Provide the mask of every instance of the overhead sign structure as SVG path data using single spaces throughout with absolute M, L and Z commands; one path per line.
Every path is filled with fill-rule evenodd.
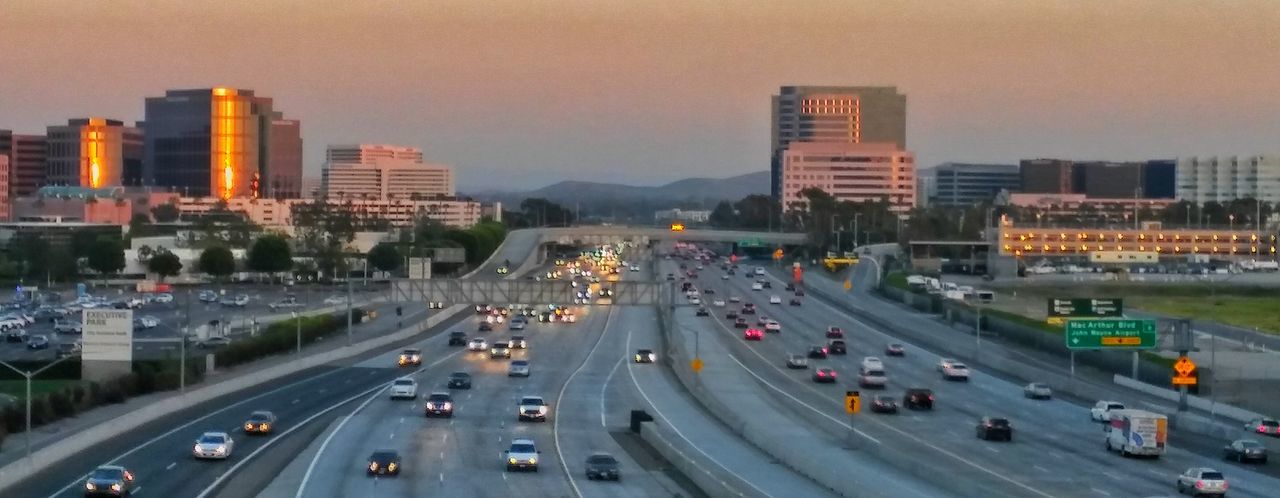
M 1158 334 L 1155 320 L 1131 319 L 1071 319 L 1066 321 L 1064 331 L 1066 346 L 1070 349 L 1151 349 L 1156 347 Z
M 1123 316 L 1123 300 L 1119 298 L 1047 298 L 1047 317 L 1118 317 Z
M 1172 381 L 1172 385 L 1183 386 L 1188 386 L 1197 385 L 1198 381 L 1198 377 L 1197 368 L 1194 362 L 1187 356 L 1180 356 L 1173 366 L 1174 374 Z
M 860 391 L 846 391 L 845 404 L 846 413 L 852 415 L 859 413 L 861 408 Z
M 112 361 L 131 362 L 133 350 L 133 311 L 112 309 L 84 309 L 83 314 L 83 343 L 81 356 L 84 361 Z

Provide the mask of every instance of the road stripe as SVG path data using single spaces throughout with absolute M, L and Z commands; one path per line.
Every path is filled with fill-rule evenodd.
M 166 466 L 165 470 L 169 470 L 173 469 L 176 465 L 176 462 L 173 462 Z
M 604 328 L 586 357 L 577 368 L 573 371 L 562 385 L 554 404 L 558 407 L 562 405 L 563 397 L 568 387 L 574 379 L 586 366 L 603 341 L 608 332 L 611 321 L 614 315 L 613 308 L 609 307 L 606 311 L 606 318 Z M 562 453 L 559 437 L 558 424 L 560 417 L 559 412 L 554 417 L 552 426 L 554 447 L 561 467 L 572 488 L 574 494 L 580 498 L 582 493 L 574 478 L 574 473 L 569 470 Z
M 610 372 L 603 383 L 600 392 L 600 411 L 601 427 L 606 427 L 606 390 L 618 368 L 627 357 L 628 352 L 624 351 L 622 356 L 610 371 Z

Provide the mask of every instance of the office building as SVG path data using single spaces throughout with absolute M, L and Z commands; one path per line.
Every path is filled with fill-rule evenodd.
M 8 185 L 10 169 L 9 164 L 9 157 L 4 154 L 0 154 L 0 221 L 6 221 L 10 219 L 11 209 L 11 204 L 9 194 L 9 185 Z
M 684 210 L 676 208 L 672 209 L 655 211 L 654 218 L 656 222 L 679 221 L 687 223 L 706 223 L 710 220 L 711 210 Z
M 9 161 L 8 188 L 8 194 L 10 199 L 35 192 L 39 188 L 46 183 L 46 137 L 42 135 L 33 135 L 15 134 L 7 130 L 0 130 L 0 154 L 6 155 Z
M 229 211 L 243 213 L 251 222 L 269 229 L 292 233 L 292 214 L 295 206 L 317 202 L 336 208 L 340 207 L 351 210 L 357 222 L 380 221 L 395 227 L 411 227 L 418 219 L 429 218 L 451 227 L 466 228 L 478 223 L 484 214 L 485 208 L 478 201 L 452 199 L 430 200 L 372 200 L 358 199 L 348 200 L 326 199 L 317 200 L 303 199 L 254 199 L 239 198 L 224 202 Z M 184 219 L 190 219 L 217 209 L 224 203 L 216 198 L 184 198 L 178 201 L 178 207 Z
M 1270 203 L 1280 202 L 1280 155 L 1255 155 L 1251 156 L 1227 156 L 1183 157 L 1176 159 L 1177 199 L 1200 204 L 1211 202 L 1228 202 L 1235 199 L 1251 198 Z
M 266 177 L 263 196 L 282 199 L 289 198 L 301 198 L 303 194 L 302 170 L 303 164 L 303 141 L 301 136 L 300 121 L 296 120 L 283 119 L 279 112 L 271 121 L 267 171 L 270 175 Z
M 783 152 L 791 142 L 843 143 L 889 143 L 902 150 L 906 150 L 906 96 L 891 87 L 783 86 L 777 95 L 772 96 L 772 125 L 771 194 L 775 200 L 783 198 L 782 159 Z
M 143 135 L 139 128 L 125 126 L 122 121 L 100 118 L 70 119 L 67 124 L 47 127 L 47 185 L 76 186 L 99 188 L 108 186 L 137 185 L 140 181 L 143 145 Z
M 916 205 L 916 168 L 913 154 L 891 143 L 833 143 L 791 142 L 782 153 L 783 175 L 783 205 L 786 210 L 802 207 L 805 201 L 800 192 L 808 188 L 819 188 L 840 201 L 888 201 L 895 212 L 904 213 Z
M 327 152 L 327 160 L 322 170 L 321 185 L 321 197 L 336 199 L 402 200 L 445 198 L 453 197 L 455 193 L 454 179 L 450 166 L 422 162 L 422 151 L 416 148 L 382 145 L 363 144 L 344 146 L 331 146 Z
M 1158 160 L 1131 162 L 1097 161 L 1077 161 L 1058 159 L 1035 159 L 1020 161 L 1021 192 L 1031 194 L 1082 194 L 1090 198 L 1109 199 L 1128 198 L 1169 199 L 1174 197 L 1175 170 L 1169 160 Z
M 1033 159 L 1020 161 L 1020 176 L 1021 192 L 1028 193 L 1068 194 L 1075 193 L 1074 166 L 1073 161 L 1054 159 Z
M 1143 177 L 1143 195 L 1148 198 L 1163 199 L 1175 199 L 1177 195 L 1176 164 L 1176 160 L 1151 160 L 1146 162 Z
M 965 207 L 980 203 L 990 203 L 1000 191 L 1018 192 L 1021 188 L 1021 179 L 1018 165 L 997 164 L 944 163 L 932 169 L 930 181 L 926 182 L 928 190 L 928 204 L 949 207 Z
M 274 126 L 275 121 L 283 121 L 283 116 L 273 110 L 273 99 L 256 96 L 252 90 L 219 88 L 167 91 L 164 97 L 147 98 L 145 105 L 145 150 L 143 172 L 143 184 L 175 188 L 185 195 L 198 197 L 213 196 L 224 199 L 270 195 L 270 180 L 274 175 L 271 150 L 273 129 L 279 131 L 282 136 L 288 136 L 286 125 Z M 282 165 L 281 181 L 293 174 L 293 164 Z M 280 142 L 292 145 L 291 141 L 282 138 Z

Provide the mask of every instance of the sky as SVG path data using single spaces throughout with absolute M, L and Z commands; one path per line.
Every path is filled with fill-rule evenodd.
M 0 128 L 32 133 L 76 117 L 97 116 L 132 121 L 143 119 L 143 99 L 176 88 L 238 87 L 275 99 L 277 109 L 303 122 L 305 174 L 318 177 L 326 144 L 383 143 L 421 147 L 428 160 L 454 166 L 461 190 L 537 188 L 564 179 L 656 185 L 691 176 L 723 177 L 769 169 L 770 97 L 783 85 L 892 85 L 908 96 L 908 147 L 923 167 L 949 161 L 1008 162 L 1034 157 L 1128 160 L 1194 155 L 1280 153 L 1280 0 L 1082 0 L 861 1 L 743 0 L 442 0 L 390 1 L 268 0 L 166 1 L 0 0 Z

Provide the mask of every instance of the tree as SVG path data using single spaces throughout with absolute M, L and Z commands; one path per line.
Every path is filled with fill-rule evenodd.
M 354 239 L 357 226 L 355 214 L 350 205 L 330 205 L 317 203 L 296 204 L 291 211 L 301 252 L 311 256 L 315 262 L 318 270 L 331 277 L 346 273 L 348 269 L 346 255 L 347 247 Z
M 738 213 L 738 217 L 741 228 L 750 229 L 765 229 L 772 226 L 771 219 L 775 218 L 774 214 L 777 210 L 776 205 L 772 198 L 768 195 L 752 194 L 740 200 L 733 206 Z
M 178 221 L 180 216 L 180 210 L 175 204 L 167 203 L 154 207 L 152 210 L 152 215 L 157 223 L 172 223 Z
M 402 257 L 399 251 L 394 244 L 384 242 L 376 245 L 371 249 L 367 255 L 368 262 L 376 269 L 383 272 L 390 272 L 394 271 L 400 267 L 402 262 Z
M 709 218 L 709 222 L 713 227 L 722 228 L 730 228 L 736 226 L 737 222 L 737 215 L 731 203 L 727 201 L 720 201 L 712 211 Z
M 167 251 L 162 251 L 148 259 L 147 266 L 149 271 L 158 275 L 161 282 L 167 277 L 176 276 L 181 272 L 183 265 L 177 255 Z
M 103 275 L 114 274 L 124 269 L 126 264 L 123 247 L 119 241 L 113 238 L 103 237 L 93 244 L 87 258 L 88 267 Z
M 289 270 L 292 266 L 292 253 L 288 241 L 280 235 L 268 234 L 257 238 L 249 249 L 247 263 L 248 268 L 253 271 L 273 274 Z
M 235 271 L 235 262 L 234 257 L 230 249 L 224 246 L 215 246 L 204 249 L 199 258 L 197 266 L 198 270 L 219 279 L 229 276 Z

